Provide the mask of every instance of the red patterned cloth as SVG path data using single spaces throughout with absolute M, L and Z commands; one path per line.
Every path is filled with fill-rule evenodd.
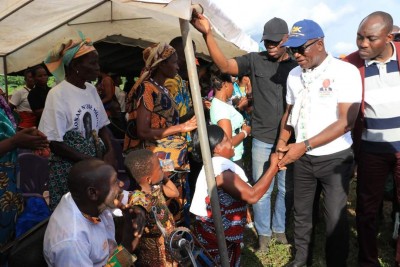
M 221 214 L 228 252 L 230 266 L 240 266 L 241 243 L 243 242 L 243 237 L 244 227 L 246 223 L 247 208 L 247 204 L 243 201 L 235 199 L 228 194 L 223 191 L 225 190 L 218 188 L 218 195 L 220 200 Z M 220 263 L 220 255 L 217 243 L 217 238 L 211 210 L 210 198 L 207 196 L 206 200 L 207 208 L 207 216 L 205 217 L 197 216 L 194 231 L 199 241 L 207 250 L 217 263 Z

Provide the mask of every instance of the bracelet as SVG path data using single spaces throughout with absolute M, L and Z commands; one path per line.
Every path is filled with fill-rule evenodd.
M 247 132 L 246 131 L 242 129 L 242 130 L 239 132 L 244 133 L 244 139 L 247 138 Z
M 308 152 L 312 150 L 313 149 L 309 143 L 309 141 L 308 140 L 304 140 L 304 144 L 306 149 L 306 152 Z

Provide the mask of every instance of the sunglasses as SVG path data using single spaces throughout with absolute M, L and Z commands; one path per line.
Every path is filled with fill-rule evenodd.
M 278 41 L 274 41 L 265 39 L 264 42 L 265 47 L 268 48 L 269 46 L 273 47 L 277 47 L 282 41 L 283 40 Z
M 304 45 L 297 47 L 288 47 L 288 51 L 291 55 L 295 55 L 293 54 L 298 53 L 304 55 L 305 52 L 309 50 L 308 48 L 312 46 L 314 44 L 320 40 L 321 39 L 318 39 L 306 45 Z
M 396 33 L 394 34 L 393 35 L 393 41 L 400 42 L 400 33 Z

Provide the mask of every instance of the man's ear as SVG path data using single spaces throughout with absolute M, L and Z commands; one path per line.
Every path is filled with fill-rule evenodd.
M 395 34 L 392 33 L 388 34 L 386 42 L 390 42 L 393 41 L 394 37 L 394 35 Z
M 89 199 L 93 201 L 97 201 L 98 199 L 98 192 L 96 188 L 92 187 L 88 187 L 87 190 L 87 194 Z

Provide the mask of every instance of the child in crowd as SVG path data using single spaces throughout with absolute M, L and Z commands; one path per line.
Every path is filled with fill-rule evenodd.
M 179 192 L 174 183 L 163 174 L 158 157 L 150 151 L 145 149 L 131 151 L 125 159 L 125 165 L 128 171 L 140 188 L 130 192 L 127 201 L 129 205 L 141 206 L 146 212 L 147 223 L 138 246 L 137 253 L 138 261 L 135 263 L 139 266 L 178 266 L 177 262 L 173 260 L 166 249 L 163 236 L 156 224 L 152 208 L 156 207 L 157 217 L 168 234 L 174 229 L 175 225 L 172 213 L 169 210 L 166 203 L 165 196 L 169 198 L 178 197 Z

